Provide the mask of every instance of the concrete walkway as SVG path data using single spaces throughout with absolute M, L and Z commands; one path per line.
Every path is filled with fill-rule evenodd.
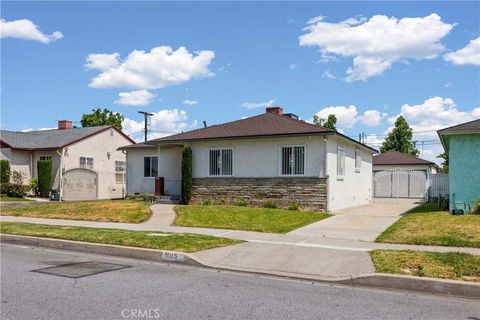
M 129 230 L 204 234 L 214 236 L 242 240 L 247 242 L 238 245 L 207 250 L 193 254 L 201 261 L 213 267 L 290 276 L 308 275 L 313 278 L 333 278 L 360 275 L 375 272 L 368 252 L 375 249 L 412 250 L 438 252 L 463 252 L 480 256 L 480 248 L 465 248 L 374 243 L 375 238 L 386 228 L 397 220 L 403 213 L 418 204 L 412 203 L 383 203 L 383 202 L 339 211 L 335 216 L 285 234 L 264 233 L 223 229 L 195 228 L 171 226 L 175 218 L 174 205 L 152 205 L 152 218 L 143 223 L 137 224 L 49 219 L 6 216 L 0 216 L 0 222 L 23 222 L 53 225 L 75 226 Z

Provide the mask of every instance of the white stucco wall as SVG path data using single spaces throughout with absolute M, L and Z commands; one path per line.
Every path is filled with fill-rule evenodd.
M 22 172 L 24 180 L 23 182 L 26 186 L 28 184 L 31 177 L 32 177 L 31 166 L 31 152 L 27 151 L 13 150 L 9 148 L 1 148 L 1 152 L 0 155 L 1 159 L 8 160 L 9 162 L 11 172 L 16 171 Z
M 333 211 L 358 205 L 369 204 L 372 200 L 372 151 L 364 147 L 360 147 L 354 143 L 336 136 L 329 136 L 327 144 L 327 173 L 329 177 L 328 190 L 328 201 L 327 205 L 329 211 Z M 337 172 L 337 157 L 338 147 L 345 149 L 345 173 L 343 178 L 338 177 Z M 357 147 L 362 153 L 362 163 L 359 172 L 355 167 L 355 150 Z
M 98 199 L 102 199 L 121 198 L 124 193 L 125 184 L 121 183 L 117 184 L 115 177 L 115 161 L 126 161 L 126 156 L 122 152 L 117 150 L 119 147 L 131 144 L 131 141 L 114 129 L 109 129 L 73 144 L 63 149 L 63 159 L 62 167 L 64 171 L 80 167 L 80 157 L 89 157 L 94 159 L 94 166 L 93 170 L 98 173 Z M 108 151 L 111 154 L 109 159 L 107 155 Z
M 319 177 L 324 175 L 324 149 L 325 149 L 323 137 L 319 136 L 303 136 L 301 137 L 289 137 L 267 138 L 247 139 L 216 141 L 202 141 L 191 143 L 193 162 L 193 177 L 198 178 L 209 177 L 209 149 L 214 148 L 233 148 L 233 177 L 280 177 L 280 154 L 282 146 L 295 145 L 305 145 L 305 177 Z

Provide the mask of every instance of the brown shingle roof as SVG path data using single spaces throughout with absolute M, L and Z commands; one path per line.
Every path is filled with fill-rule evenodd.
M 478 119 L 472 121 L 453 126 L 440 130 L 438 130 L 438 134 L 459 133 L 467 133 L 480 132 L 480 119 Z
M 168 142 L 205 139 L 226 138 L 254 137 L 261 136 L 287 135 L 298 134 L 321 133 L 330 133 L 334 132 L 333 130 L 317 126 L 301 121 L 295 120 L 285 116 L 268 113 L 248 118 L 222 124 L 214 125 L 208 127 L 156 139 L 149 141 L 149 143 L 154 142 Z
M 390 151 L 385 153 L 380 154 L 373 157 L 373 165 L 422 165 L 429 164 L 433 165 L 435 163 L 422 159 L 418 158 L 408 154 L 403 153 L 396 151 Z

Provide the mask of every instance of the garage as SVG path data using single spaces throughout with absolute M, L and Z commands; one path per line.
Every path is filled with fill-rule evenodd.
M 76 168 L 67 171 L 63 173 L 63 200 L 69 201 L 70 200 L 94 200 L 98 198 L 98 183 L 97 174 L 95 171 L 85 168 Z

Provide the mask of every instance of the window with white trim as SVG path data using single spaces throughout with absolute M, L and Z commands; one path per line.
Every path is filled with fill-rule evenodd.
M 233 175 L 233 148 L 224 148 L 222 149 L 209 149 L 209 176 L 229 176 Z
M 94 165 L 94 159 L 90 157 L 80 157 L 80 163 L 79 163 L 81 168 L 84 168 L 93 169 Z
M 359 172 L 361 168 L 362 162 L 362 154 L 360 150 L 359 149 L 355 149 L 355 168 L 356 172 Z
M 39 160 L 44 161 L 52 161 L 52 156 L 50 155 L 44 155 L 42 156 L 41 157 L 40 155 Z
M 144 177 L 158 177 L 158 157 L 156 156 L 147 156 L 149 157 L 144 157 Z
M 337 177 L 339 178 L 343 178 L 345 174 L 345 151 L 343 148 L 339 147 L 338 146 L 337 155 Z
M 116 184 L 125 184 L 126 179 L 126 175 L 123 173 L 116 173 L 115 176 Z
M 125 172 L 126 170 L 126 162 L 124 161 L 115 161 L 115 170 L 117 173 L 120 172 Z
M 281 154 L 280 158 L 281 164 L 281 175 L 305 175 L 305 146 L 298 145 L 294 146 L 281 146 Z

